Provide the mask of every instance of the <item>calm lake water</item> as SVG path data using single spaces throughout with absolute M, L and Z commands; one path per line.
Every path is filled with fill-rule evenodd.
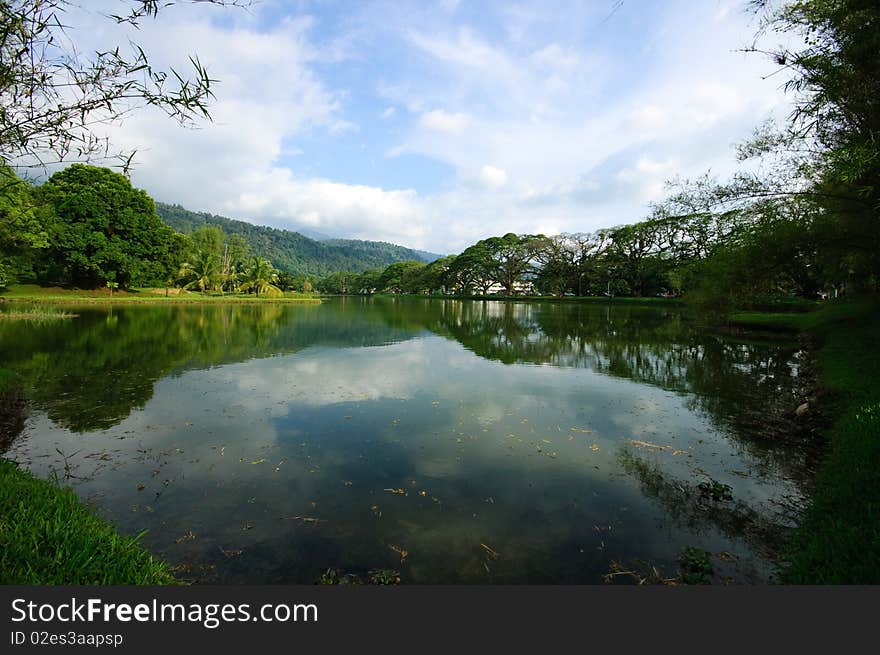
M 177 566 L 180 577 L 207 583 L 314 583 L 328 567 L 359 575 L 380 567 L 398 570 L 404 583 L 599 583 L 615 561 L 627 568 L 649 563 L 670 576 L 684 547 L 697 546 L 711 551 L 718 581 L 761 582 L 772 576 L 771 554 L 808 479 L 801 456 L 777 434 L 777 406 L 789 410 L 800 361 L 796 343 L 711 331 L 677 307 L 612 306 L 346 297 L 314 306 L 281 305 L 66 307 L 79 317 L 51 323 L 0 322 L 0 361 L 23 379 L 31 405 L 24 429 L 5 454 L 44 478 L 56 473 L 124 532 L 138 534 L 152 551 Z

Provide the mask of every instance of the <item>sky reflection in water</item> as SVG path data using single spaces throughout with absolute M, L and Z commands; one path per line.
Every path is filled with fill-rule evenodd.
M 328 566 L 357 573 L 392 567 L 413 583 L 600 582 L 611 561 L 648 561 L 673 574 L 677 555 L 689 544 L 734 556 L 719 568 L 739 581 L 764 581 L 770 572 L 763 527 L 780 521 L 772 502 L 799 494 L 800 476 L 786 450 L 741 425 L 743 417 L 791 385 L 797 370 L 793 344 L 739 340 L 712 334 L 678 310 L 619 306 L 340 299 L 316 306 L 86 308 L 75 321 L 28 330 L 2 325 L 0 351 L 29 386 L 34 409 L 23 434 L 8 454 L 43 476 L 69 473 L 77 491 L 128 534 L 148 530 L 143 542 L 181 569 L 181 576 L 206 582 L 313 583 Z M 711 478 L 732 487 L 732 502 L 692 504 L 695 486 Z

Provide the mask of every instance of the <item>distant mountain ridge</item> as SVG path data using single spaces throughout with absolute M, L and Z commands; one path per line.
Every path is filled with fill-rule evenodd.
M 188 210 L 177 204 L 172 205 L 156 202 L 156 212 L 163 221 L 178 232 L 189 234 L 204 225 L 213 225 L 222 229 L 226 234 L 240 234 L 249 245 L 253 253 L 270 260 L 275 267 L 292 274 L 326 275 L 338 271 L 349 271 L 360 272 L 375 268 L 383 268 L 394 262 L 413 260 L 429 262 L 441 256 L 384 242 L 340 239 L 317 240 L 294 231 L 254 225 L 248 222 L 202 212 Z

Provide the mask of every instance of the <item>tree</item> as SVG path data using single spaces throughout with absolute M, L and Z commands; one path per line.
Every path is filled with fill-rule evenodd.
M 349 271 L 340 271 L 331 274 L 321 281 L 321 288 L 325 293 L 346 295 L 354 291 L 354 284 L 358 275 Z
M 31 186 L 22 180 L 7 166 L 0 163 L 0 287 L 22 276 L 33 277 L 34 253 L 48 247 L 48 233 L 45 226 L 39 221 L 35 212 Z
M 80 160 L 109 155 L 110 144 L 96 131 L 99 125 L 119 120 L 135 107 L 147 105 L 159 108 L 172 118 L 184 124 L 209 116 L 207 103 L 213 96 L 213 81 L 196 56 L 189 57 L 194 76 L 189 78 L 174 68 L 167 71 L 153 69 L 145 50 L 132 42 L 128 52 L 112 43 L 88 57 L 72 41 L 67 14 L 81 9 L 70 0 L 1 0 L 0 5 L 0 160 L 18 165 L 40 165 L 75 158 Z M 156 17 L 171 4 L 153 0 L 125 0 L 121 14 L 109 16 L 109 20 L 137 28 L 142 20 Z M 245 5 L 244 0 L 191 0 L 216 5 Z
M 468 295 L 475 286 L 481 286 L 488 281 L 484 288 L 484 294 L 493 283 L 491 278 L 492 270 L 492 263 L 482 241 L 467 248 L 451 263 L 448 275 L 450 285 L 457 293 Z
M 817 285 L 876 288 L 880 279 L 880 129 L 880 7 L 869 0 L 799 0 L 780 4 L 757 0 L 751 4 L 762 17 L 760 36 L 769 32 L 793 34 L 787 41 L 797 45 L 765 50 L 750 48 L 771 58 L 789 78 L 784 87 L 794 101 L 794 110 L 781 128 L 765 123 L 737 150 L 741 160 L 760 159 L 762 166 L 739 172 L 725 183 L 709 183 L 705 178 L 683 185 L 675 199 L 679 204 L 724 218 L 724 230 L 714 250 L 700 266 L 702 279 L 713 278 L 715 294 L 704 284 L 700 294 L 713 303 L 737 302 L 759 293 L 813 295 Z
M 455 256 L 448 256 L 439 258 L 428 264 L 420 270 L 418 282 L 419 289 L 430 293 L 447 293 L 451 283 L 451 274 L 452 266 L 456 258 Z
M 249 250 L 249 246 L 243 237 L 237 234 L 227 235 L 219 226 L 204 224 L 190 235 L 193 252 L 188 256 L 191 260 L 205 263 L 210 261 L 212 269 L 211 278 L 211 286 L 223 290 L 235 291 Z
M 492 237 L 477 243 L 477 262 L 483 273 L 482 278 L 484 283 L 489 280 L 500 283 L 508 296 L 517 293 L 517 284 L 524 280 L 525 274 L 534 272 L 534 265 L 536 256 L 543 244 L 544 235 L 520 235 L 509 233 L 501 237 Z M 484 294 L 488 291 L 488 287 L 484 287 Z
M 217 286 L 221 280 L 219 271 L 220 267 L 219 257 L 207 250 L 194 250 L 189 261 L 182 263 L 177 278 L 185 282 L 183 288 L 188 289 L 196 287 L 203 293 Z
M 245 271 L 241 290 L 248 292 L 253 291 L 258 297 L 261 292 L 270 295 L 274 295 L 281 294 L 281 290 L 276 286 L 277 276 L 275 269 L 269 261 L 260 257 L 254 257 L 250 261 L 248 266 Z
M 408 280 L 407 274 L 416 269 L 420 269 L 426 265 L 422 262 L 411 260 L 412 261 L 396 262 L 388 266 L 382 273 L 378 281 L 378 288 L 396 293 L 402 293 L 409 290 L 406 283 Z
M 383 271 L 380 269 L 372 269 L 362 273 L 353 281 L 353 288 L 358 294 L 371 295 L 380 289 L 380 282 Z
M 41 279 L 90 288 L 102 287 L 108 281 L 116 281 L 121 288 L 162 282 L 167 274 L 167 252 L 174 239 L 174 232 L 156 216 L 152 199 L 142 190 L 133 188 L 128 179 L 110 169 L 76 164 L 55 174 L 44 184 L 34 190 L 38 214 L 47 227 L 49 245 L 41 259 Z
M 244 238 L 240 235 L 236 234 L 225 235 L 220 262 L 220 273 L 225 285 L 233 291 L 236 286 L 239 274 L 248 255 L 250 249 Z

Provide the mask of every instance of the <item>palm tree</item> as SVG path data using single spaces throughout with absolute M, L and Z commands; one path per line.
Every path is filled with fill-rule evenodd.
M 216 285 L 219 279 L 219 267 L 220 263 L 217 256 L 203 251 L 196 251 L 193 255 L 190 262 L 184 262 L 181 266 L 178 275 L 179 279 L 190 281 L 182 288 L 187 289 L 197 286 L 202 293 Z
M 260 257 L 253 257 L 250 262 L 244 273 L 244 281 L 240 288 L 244 291 L 248 291 L 253 290 L 258 297 L 261 292 L 271 295 L 282 294 L 281 290 L 276 286 L 277 274 L 271 263 L 267 260 Z

